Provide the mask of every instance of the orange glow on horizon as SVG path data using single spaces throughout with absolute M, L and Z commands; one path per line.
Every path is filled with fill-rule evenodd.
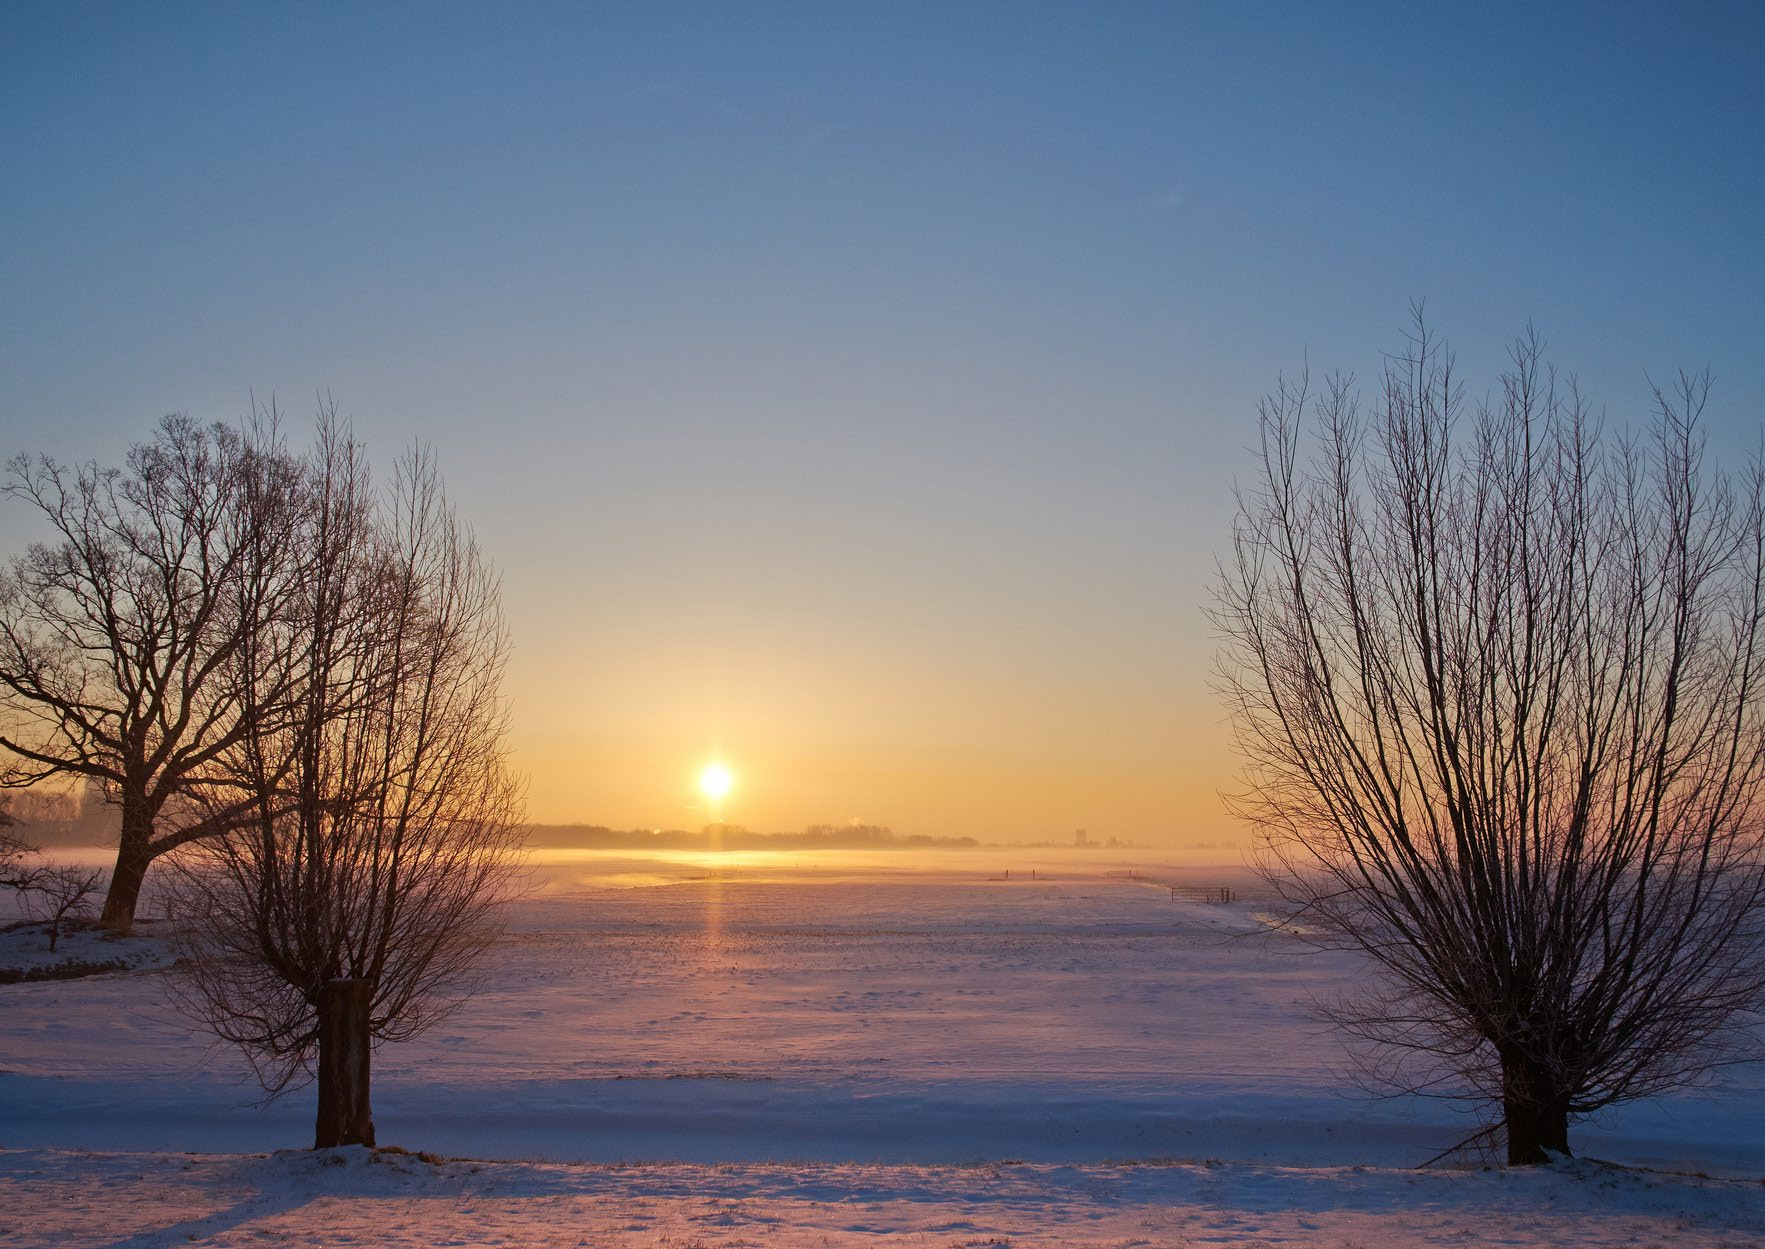
M 528 779 L 528 816 L 535 824 L 695 830 L 726 821 L 765 834 L 859 821 L 890 828 L 899 837 L 973 838 L 982 843 L 1041 842 L 1070 845 L 1078 828 L 1100 843 L 1116 838 L 1144 847 L 1207 848 L 1221 860 L 1236 860 L 1248 837 L 1218 798 L 1237 783 L 1229 733 L 1206 685 L 1123 646 L 1100 648 L 1082 666 L 1007 629 L 986 653 L 963 664 L 941 631 L 922 639 L 907 630 L 849 640 L 829 625 L 795 613 L 768 614 L 763 625 L 734 614 L 718 616 L 713 646 L 677 622 L 694 614 L 685 603 L 665 619 L 606 617 L 596 647 L 577 650 L 569 613 L 556 613 L 515 656 L 508 695 L 519 712 L 512 729 L 512 762 Z M 719 800 L 701 782 L 712 763 L 730 773 L 730 787 Z

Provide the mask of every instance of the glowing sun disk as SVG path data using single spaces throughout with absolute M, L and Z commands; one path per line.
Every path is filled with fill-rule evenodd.
M 733 775 L 722 763 L 711 763 L 704 768 L 699 777 L 699 786 L 704 795 L 713 801 L 719 801 L 729 793 L 733 785 Z

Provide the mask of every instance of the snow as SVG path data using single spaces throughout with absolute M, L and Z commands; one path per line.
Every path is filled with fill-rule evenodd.
M 173 961 L 166 922 L 147 920 L 138 925 L 135 936 L 125 941 L 85 920 L 64 921 L 54 951 L 50 950 L 50 926 L 43 922 L 17 921 L 0 928 L 0 977 L 8 979 L 62 975 L 102 968 L 109 970 L 137 970 L 170 966 Z
M 1299 1170 L 1257 1166 L 992 1164 L 961 1168 L 834 1164 L 577 1166 L 537 1163 L 428 1162 L 413 1156 L 350 1149 L 251 1157 L 73 1153 L 31 1150 L 0 1152 L 0 1204 L 31 1212 L 23 1224 L 0 1229 L 0 1245 L 52 1245 L 72 1249 L 263 1245 L 420 1247 L 469 1245 L 799 1248 L 872 1244 L 986 1247 L 1336 1246 L 1371 1249 L 1464 1244 L 1719 1247 L 1758 1245 L 1765 1236 L 1765 1191 L 1757 1184 L 1628 1173 L 1583 1164 L 1535 1173 L 1459 1173 L 1328 1168 Z
M 0 1245 L 314 1244 L 815 1245 L 894 1240 L 935 1245 L 1272 1243 L 1765 1244 L 1765 1072 L 1733 1067 L 1711 1087 L 1616 1111 L 1571 1131 L 1578 1152 L 1617 1163 L 1714 1176 L 1646 1174 L 1588 1163 L 1536 1174 L 1412 1170 L 1475 1126 L 1447 1103 L 1345 1095 L 1339 1044 L 1306 1007 L 1360 973 L 1350 955 L 1315 955 L 1257 919 L 1267 905 L 1174 902 L 1156 879 L 1240 884 L 1222 873 L 1143 862 L 1130 881 L 1093 855 L 980 854 L 658 856 L 653 861 L 557 852 L 541 865 L 473 999 L 423 1038 L 377 1052 L 373 1101 L 380 1140 L 469 1161 L 434 1165 L 407 1154 L 281 1152 L 311 1140 L 311 1090 L 263 1106 L 236 1053 L 204 1042 L 165 1002 L 165 968 L 0 988 L 0 1201 L 31 1216 L 0 1228 Z M 163 963 L 162 936 L 138 943 L 145 963 Z

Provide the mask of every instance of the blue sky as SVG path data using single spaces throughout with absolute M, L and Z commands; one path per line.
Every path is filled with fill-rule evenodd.
M 1206 682 L 1211 639 L 1201 608 L 1262 392 L 1303 363 L 1373 375 L 1421 298 L 1480 392 L 1528 319 L 1617 425 L 1645 416 L 1648 378 L 1708 366 L 1717 378 L 1711 432 L 1719 449 L 1753 445 L 1765 410 L 1765 10 L 1756 6 L 1050 5 L 188 6 L 8 6 L 0 23 L 0 449 L 114 457 L 166 410 L 226 420 L 269 393 L 302 418 L 318 389 L 332 392 L 383 463 L 413 438 L 436 444 L 454 496 L 505 569 L 505 600 L 517 639 L 515 744 L 540 818 L 691 824 L 687 790 L 706 751 L 727 753 L 742 779 L 730 815 L 769 828 L 860 816 L 910 831 L 1217 840 L 1234 834 L 1212 799 L 1232 768 Z M 29 518 L 7 508 L 0 533 L 24 540 Z

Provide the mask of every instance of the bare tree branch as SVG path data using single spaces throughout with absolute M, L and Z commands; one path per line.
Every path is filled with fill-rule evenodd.
M 118 854 L 102 919 L 115 928 L 130 926 L 143 877 L 155 857 L 198 831 L 185 825 L 167 837 L 156 830 L 242 733 L 238 693 L 223 679 L 241 643 L 278 608 L 273 593 L 248 602 L 239 591 L 242 580 L 286 582 L 287 536 L 298 512 L 290 460 L 278 447 L 275 412 L 257 413 L 243 431 L 172 415 L 161 422 L 153 440 L 133 447 L 124 470 L 16 456 L 1 492 L 34 508 L 52 527 L 56 540 L 31 546 L 0 578 L 0 744 L 9 754 L 0 785 L 24 786 L 66 775 L 100 782 L 121 808 Z
M 1765 724 L 1760 645 L 1765 617 L 1765 477 L 1755 462 L 1738 478 L 1706 470 L 1700 420 L 1710 383 L 1695 375 L 1656 395 L 1646 438 L 1606 438 L 1577 390 L 1546 365 L 1531 331 L 1519 340 L 1497 396 L 1468 410 L 1451 361 L 1419 316 L 1408 350 L 1390 362 L 1370 411 L 1349 379 L 1281 384 L 1262 406 L 1259 479 L 1241 494 L 1231 557 L 1221 565 L 1214 615 L 1226 639 L 1219 686 L 1236 722 L 1246 780 L 1233 805 L 1261 831 L 1262 867 L 1318 941 L 1366 953 L 1380 981 L 1332 1010 L 1380 1081 L 1467 1097 L 1500 1109 L 1514 1163 L 1566 1150 L 1569 1119 L 1686 1083 L 1752 1049 L 1744 1018 L 1765 996 Z
M 242 643 L 236 661 L 246 729 L 226 757 L 230 786 L 207 791 L 225 813 L 245 801 L 249 818 L 224 834 L 192 843 L 178 857 L 190 959 L 180 998 L 208 1030 L 239 1045 L 271 1095 L 319 1075 L 318 1145 L 373 1142 L 368 1080 L 370 1042 L 404 1039 L 435 1021 L 460 997 L 467 972 L 495 936 L 518 855 L 520 796 L 502 757 L 507 713 L 498 691 L 507 648 L 495 575 L 447 506 L 431 457 L 418 451 L 402 462 L 389 499 L 377 502 L 359 449 L 333 422 L 325 422 L 311 467 L 297 606 Z

